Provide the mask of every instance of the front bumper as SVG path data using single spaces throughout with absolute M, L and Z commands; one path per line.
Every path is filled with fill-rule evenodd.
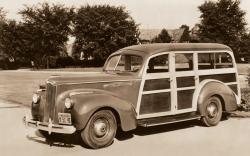
M 49 134 L 53 133 L 51 132 L 56 133 L 69 134 L 73 134 L 76 130 L 77 129 L 73 126 L 63 125 L 53 124 L 51 121 L 51 119 L 49 119 L 49 123 L 46 123 L 37 121 L 30 119 L 28 115 L 26 115 L 25 117 L 24 115 L 23 121 L 26 127 L 31 127 L 41 130 L 48 131 Z

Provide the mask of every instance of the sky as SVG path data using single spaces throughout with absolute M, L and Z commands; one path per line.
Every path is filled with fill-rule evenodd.
M 198 7 L 206 1 L 204 0 L 144 0 L 0 0 L 0 7 L 3 7 L 7 14 L 7 18 L 12 19 L 21 20 L 21 16 L 17 14 L 20 9 L 24 8 L 24 4 L 28 5 L 32 5 L 36 4 L 40 2 L 44 2 L 65 4 L 65 6 L 73 6 L 78 7 L 82 5 L 90 4 L 108 4 L 118 6 L 124 6 L 136 22 L 138 24 L 140 24 L 139 28 L 156 29 L 160 29 L 164 28 L 171 29 L 179 28 L 182 24 L 186 24 L 192 28 L 196 23 L 199 23 L 200 19 L 200 13 Z M 246 22 L 248 23 L 248 27 L 250 27 L 250 0 L 241 0 L 240 8 L 246 12 Z

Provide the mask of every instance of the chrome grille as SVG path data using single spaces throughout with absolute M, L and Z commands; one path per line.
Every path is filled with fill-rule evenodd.
M 50 117 L 51 118 L 53 122 L 54 113 L 56 108 L 55 107 L 55 99 L 56 87 L 49 82 L 47 82 L 46 89 L 46 105 L 44 110 L 45 110 L 44 114 L 46 115 L 44 117 L 45 121 L 48 121 Z

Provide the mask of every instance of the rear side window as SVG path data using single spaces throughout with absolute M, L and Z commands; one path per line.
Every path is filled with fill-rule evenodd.
M 169 71 L 169 67 L 168 54 L 164 54 L 164 55 L 157 56 L 150 59 L 148 64 L 147 73 L 156 73 L 167 72 Z
M 216 69 L 223 68 L 232 68 L 233 66 L 233 64 L 231 56 L 227 53 L 216 53 L 215 56 L 216 60 L 215 64 L 216 63 L 215 65 Z
M 231 56 L 227 53 L 199 53 L 198 56 L 198 69 L 215 69 L 228 68 L 232 68 L 233 66 L 233 61 Z
M 198 69 L 212 69 L 216 68 L 214 66 L 214 62 L 215 58 L 213 57 L 215 57 L 214 53 L 199 53 L 198 56 Z
M 175 65 L 176 71 L 186 71 L 193 70 L 193 54 L 191 53 L 184 53 L 186 54 L 181 53 L 177 53 L 176 55 L 175 53 Z

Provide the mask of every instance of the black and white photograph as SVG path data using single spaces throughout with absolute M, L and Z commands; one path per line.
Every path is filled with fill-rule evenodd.
M 78 156 L 82 155 L 93 156 L 101 155 L 106 156 L 209 156 L 250 156 L 250 1 L 244 0 L 142 0 L 138 1 L 132 0 L 0 0 L 0 156 Z

